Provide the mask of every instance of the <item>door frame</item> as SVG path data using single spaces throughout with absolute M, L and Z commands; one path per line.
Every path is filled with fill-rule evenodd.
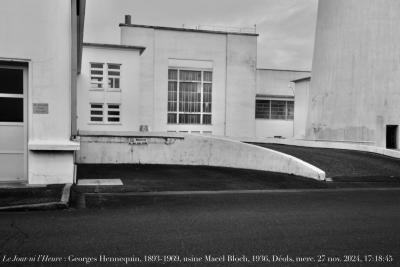
M 23 71 L 23 124 L 22 122 L 23 132 L 23 164 L 23 178 L 17 181 L 13 180 L 8 181 L 4 181 L 4 183 L 12 182 L 24 183 L 28 183 L 28 117 L 29 119 L 28 112 L 29 103 L 28 100 L 28 87 L 29 73 L 28 73 L 30 62 L 24 61 L 17 61 L 6 59 L 2 60 L 0 57 L 0 68 L 7 69 L 22 69 Z M 0 122 L 0 123 L 5 125 L 9 124 L 12 125 L 12 123 L 4 123 Z
M 389 149 L 398 149 L 399 147 L 399 126 L 397 125 L 386 125 L 386 148 Z M 393 148 L 388 146 L 389 144 L 388 142 L 389 138 L 394 138 Z M 391 129 L 390 132 L 390 134 L 394 136 L 390 136 L 389 135 L 389 129 Z M 392 141 L 390 141 L 390 144 L 392 144 Z

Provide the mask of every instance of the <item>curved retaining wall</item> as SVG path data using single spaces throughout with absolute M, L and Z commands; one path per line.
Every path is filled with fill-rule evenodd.
M 258 170 L 292 174 L 319 180 L 325 180 L 325 172 L 310 164 L 289 155 L 272 150 L 252 145 L 229 139 L 217 137 L 198 135 L 189 135 L 153 134 L 144 136 L 139 134 L 127 136 L 126 134 L 119 134 L 113 133 L 113 137 L 108 133 L 93 133 L 80 136 L 81 146 L 81 150 L 76 152 L 76 163 L 105 163 L 158 164 L 195 165 L 217 166 Z

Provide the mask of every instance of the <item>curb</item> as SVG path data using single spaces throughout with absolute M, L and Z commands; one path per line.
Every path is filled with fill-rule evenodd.
M 373 192 L 371 191 L 379 192 L 392 191 L 399 192 L 400 188 L 383 187 L 381 188 L 354 188 L 332 189 L 276 189 L 254 190 L 231 190 L 209 191 L 170 191 L 148 192 L 136 192 L 114 193 L 85 193 L 77 195 L 74 201 L 74 207 L 78 209 L 93 208 L 99 208 L 119 206 L 129 203 L 135 203 L 139 205 L 146 204 L 153 204 L 159 201 L 165 202 L 164 201 L 173 199 L 175 201 L 182 198 L 209 197 L 213 196 L 232 195 L 250 196 L 251 195 L 262 195 L 266 194 L 275 196 L 286 193 L 294 194 L 309 193 L 317 193 L 321 194 L 326 193 L 349 193 L 358 191 L 359 192 Z
M 13 205 L 0 207 L 0 212 L 3 211 L 16 211 L 43 210 L 67 209 L 69 206 L 70 191 L 72 184 L 66 184 L 64 185 L 62 193 L 61 198 L 59 202 L 53 202 L 41 203 L 33 204 Z
M 320 192 L 343 192 L 366 191 L 400 191 L 400 187 L 380 187 L 376 188 L 346 188 L 318 189 L 320 188 L 312 189 L 266 189 L 244 190 L 237 190 L 199 191 L 169 191 L 147 192 L 126 192 L 116 193 L 118 192 L 110 193 L 105 192 L 101 193 L 83 193 L 83 195 L 90 196 L 169 196 L 192 195 L 214 195 L 237 194 L 260 194 L 283 193 L 297 193 Z

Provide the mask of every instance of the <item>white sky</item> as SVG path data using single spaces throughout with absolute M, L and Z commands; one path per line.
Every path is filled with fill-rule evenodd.
M 205 25 L 211 25 L 227 27 L 251 27 L 256 23 L 258 35 L 258 68 L 273 68 L 310 70 L 312 58 L 317 8 L 317 0 L 178 0 L 87 0 L 85 24 L 85 42 L 119 43 L 120 35 L 118 24 L 124 21 L 124 14 L 132 14 L 132 23 L 139 24 L 180 27 L 184 24 L 188 26 Z

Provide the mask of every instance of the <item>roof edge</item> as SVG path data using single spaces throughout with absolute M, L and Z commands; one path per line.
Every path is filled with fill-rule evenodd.
M 250 33 L 234 32 L 222 31 L 202 30 L 198 29 L 182 28 L 173 27 L 161 26 L 146 25 L 134 24 L 129 24 L 121 23 L 120 22 L 119 27 L 134 27 L 147 28 L 163 30 L 179 31 L 188 32 L 208 33 L 213 34 L 224 34 L 229 35 L 227 34 L 238 35 L 253 36 L 257 37 L 260 35 L 257 33 Z
M 311 80 L 311 76 L 307 77 L 305 77 L 293 80 L 290 82 L 295 82 L 293 83 L 300 82 L 310 80 Z
M 303 70 L 287 69 L 282 69 L 266 68 L 257 68 L 257 70 L 265 70 L 278 71 L 282 71 L 297 72 L 307 72 L 311 73 L 311 71 L 309 70 Z
M 143 53 L 146 48 L 147 47 L 139 46 L 124 45 L 114 44 L 96 43 L 83 43 L 83 46 L 86 47 L 94 47 L 107 48 L 114 49 L 133 50 L 138 50 L 140 51 L 140 55 Z

